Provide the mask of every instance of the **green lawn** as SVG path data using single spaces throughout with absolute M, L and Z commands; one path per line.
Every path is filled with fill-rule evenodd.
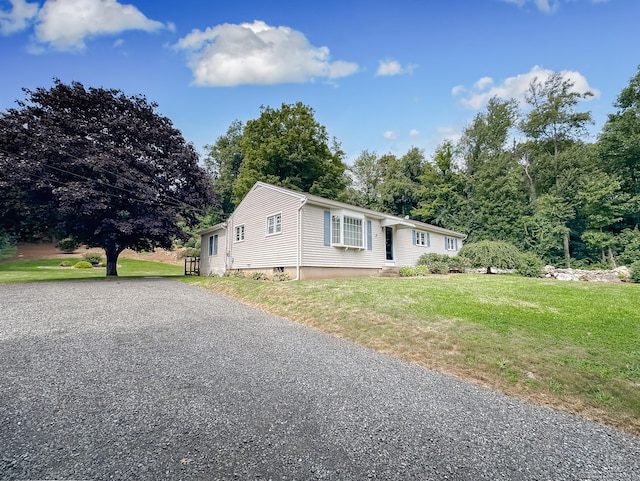
M 466 275 L 434 276 L 423 278 L 369 278 L 277 283 L 227 278 L 192 278 L 186 280 L 369 347 L 437 370 L 475 381 L 515 396 L 574 412 L 586 417 L 640 434 L 640 285 L 580 283 L 506 276 Z
M 71 257 L 63 259 L 48 259 L 4 261 L 0 262 L 0 284 L 8 283 L 76 279 L 99 278 L 105 278 L 105 267 L 99 267 L 84 269 L 78 269 L 70 267 L 61 267 L 61 262 L 66 261 L 73 264 L 83 259 Z M 185 273 L 183 267 L 170 264 L 121 258 L 118 262 L 118 273 L 120 277 L 170 276 L 181 276 Z

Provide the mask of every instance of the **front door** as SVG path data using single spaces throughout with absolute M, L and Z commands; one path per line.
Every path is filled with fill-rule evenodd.
M 386 250 L 386 262 L 394 262 L 393 245 L 393 227 L 385 227 Z

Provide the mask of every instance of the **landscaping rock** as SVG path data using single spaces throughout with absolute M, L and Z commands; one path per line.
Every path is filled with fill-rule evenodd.
M 545 278 L 554 278 L 561 281 L 577 281 L 592 282 L 615 283 L 622 282 L 622 280 L 630 278 L 630 270 L 626 267 L 621 267 L 611 270 L 589 270 L 556 268 L 548 265 L 544 267 Z

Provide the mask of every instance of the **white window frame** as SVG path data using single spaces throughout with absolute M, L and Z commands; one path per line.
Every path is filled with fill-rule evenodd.
M 236 243 L 241 242 L 245 240 L 245 225 L 243 224 L 239 224 L 241 225 L 235 226 L 234 235 L 234 243 Z
M 415 242 L 416 246 L 426 247 L 428 245 L 427 240 L 428 233 L 421 231 L 416 231 L 416 237 Z
M 214 234 L 209 237 L 209 241 L 208 250 L 209 257 L 216 256 L 218 255 L 218 250 L 219 238 L 218 234 Z
M 270 236 L 277 235 L 282 233 L 282 212 L 278 213 L 267 216 L 266 221 L 266 236 Z
M 364 215 L 355 212 L 344 210 L 338 211 L 331 211 L 330 226 L 331 224 L 330 233 L 331 245 L 335 247 L 340 247 L 358 249 L 366 249 L 366 220 Z M 352 236 L 345 236 L 345 225 L 355 225 L 359 226 L 360 233 L 358 245 L 349 241 Z M 356 220 L 356 225 L 351 222 Z
M 447 245 L 447 251 L 456 251 L 456 239 L 452 237 L 446 237 Z

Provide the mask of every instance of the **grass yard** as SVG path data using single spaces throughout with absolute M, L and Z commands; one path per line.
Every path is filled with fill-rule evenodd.
M 640 285 L 579 283 L 511 276 L 466 275 L 434 276 L 423 278 L 359 278 L 277 283 L 228 278 L 189 278 L 185 280 L 379 351 L 443 372 L 474 381 L 517 397 L 576 413 L 584 417 L 640 434 Z
M 63 259 L 44 259 L 4 261 L 0 262 L 0 284 L 24 282 L 96 278 L 105 278 L 105 267 L 99 267 L 80 269 L 69 267 L 61 267 L 60 265 L 63 260 L 73 264 L 83 259 L 79 257 L 71 257 Z M 120 258 L 118 262 L 118 271 L 119 277 L 171 276 L 182 276 L 185 270 L 182 266 L 163 263 Z

